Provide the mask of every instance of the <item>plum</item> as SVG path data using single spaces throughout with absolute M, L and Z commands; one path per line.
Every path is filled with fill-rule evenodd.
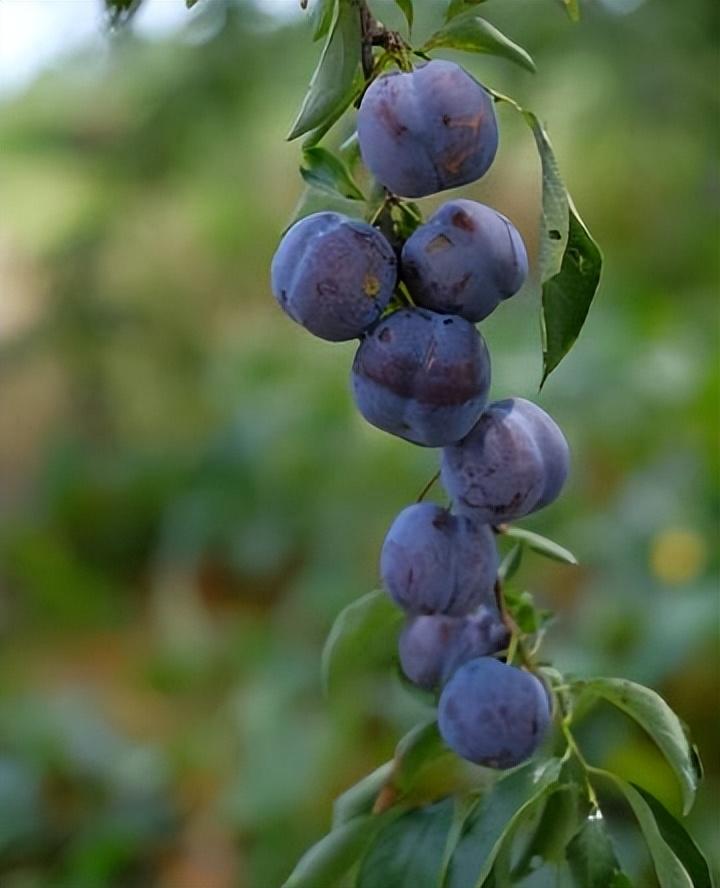
M 569 470 L 569 449 L 563 434 L 548 414 L 534 404 L 521 397 L 492 403 L 486 410 L 470 433 L 456 445 L 444 447 L 441 464 L 442 481 L 458 512 L 471 516 L 476 521 L 494 524 L 515 520 L 548 505 L 559 495 Z
M 439 700 L 438 717 L 439 730 L 446 744 L 461 757 L 476 764 L 499 769 L 511 768 L 530 758 L 543 740 L 551 720 L 551 708 L 548 693 L 543 683 L 533 674 L 490 657 L 480 657 L 462 665 L 444 687 Z
M 488 316 L 500 302 L 515 294 L 523 284 L 528 272 L 528 259 L 524 243 L 519 233 L 507 218 L 489 207 L 475 201 L 460 199 L 446 203 L 412 234 L 403 247 L 401 259 L 401 275 L 415 303 L 433 311 L 455 314 L 475 323 Z
M 498 130 L 492 99 L 483 86 L 457 64 L 443 60 L 434 60 L 407 73 L 391 72 L 374 81 L 365 93 L 357 116 L 357 131 L 363 162 L 379 182 L 392 192 L 405 197 L 419 197 L 466 184 L 479 179 L 491 165 L 498 147 Z
M 509 634 L 495 606 L 481 605 L 475 613 L 462 617 L 455 617 L 443 615 L 423 615 L 409 618 L 399 638 L 399 652 L 401 668 L 409 680 L 420 687 L 431 690 L 446 682 L 459 667 L 469 660 L 496 653 L 506 648 L 509 641 Z
M 356 405 L 367 421 L 385 431 L 419 444 L 436 447 L 459 442 L 476 423 L 487 402 L 490 383 L 490 359 L 484 339 L 467 320 L 417 309 L 401 309 L 384 318 L 361 342 L 353 364 L 351 382 Z
M 381 551 L 380 570 L 386 591 L 397 604 L 411 614 L 429 614 L 466 615 L 481 604 L 494 603 L 494 586 L 498 565 L 498 556 L 493 532 L 488 526 L 475 524 L 470 518 L 452 514 L 434 503 L 418 503 L 406 508 L 396 517 L 387 534 Z
M 290 228 L 283 238 L 272 261 L 271 272 L 272 290 L 279 304 L 292 319 L 320 338 L 332 341 L 341 341 L 357 338 L 380 317 L 392 297 L 397 278 L 397 260 L 392 248 L 382 233 L 368 224 L 334 212 L 321 212 L 305 217 Z

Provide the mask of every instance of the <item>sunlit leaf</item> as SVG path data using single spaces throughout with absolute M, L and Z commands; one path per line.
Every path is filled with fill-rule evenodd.
M 681 722 L 663 698 L 651 689 L 625 679 L 613 678 L 594 678 L 596 679 L 573 681 L 573 689 L 581 692 L 583 698 L 600 698 L 606 700 L 629 715 L 639 723 L 656 743 L 675 772 L 681 787 L 685 814 L 692 806 L 699 780 L 694 764 L 693 752 Z
M 292 140 L 320 126 L 327 120 L 347 108 L 352 100 L 355 75 L 359 65 L 361 48 L 359 7 L 351 0 L 340 0 L 337 14 L 298 116 L 287 138 Z
M 618 790 L 623 794 L 634 813 L 647 844 L 654 865 L 660 888 L 693 888 L 693 883 L 684 865 L 663 837 L 650 807 L 638 790 L 617 775 L 595 768 L 589 768 L 591 774 L 613 783 Z
M 513 42 L 487 21 L 471 11 L 453 18 L 427 40 L 421 51 L 428 52 L 437 48 L 449 48 L 472 52 L 484 53 L 505 58 L 534 73 L 535 65 L 527 51 Z
M 551 540 L 537 533 L 511 525 L 503 528 L 504 535 L 521 542 L 533 551 L 550 559 L 571 565 L 577 565 L 578 561 L 570 551 Z

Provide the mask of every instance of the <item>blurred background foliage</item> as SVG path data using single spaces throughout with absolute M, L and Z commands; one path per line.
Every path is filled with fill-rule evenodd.
M 6 888 L 128 886 L 271 888 L 282 881 L 303 849 L 328 828 L 331 798 L 390 755 L 397 738 L 425 711 L 393 675 L 363 672 L 330 702 L 322 698 L 319 669 L 321 644 L 338 610 L 377 583 L 377 556 L 385 528 L 435 471 L 437 455 L 383 435 L 360 421 L 347 394 L 353 344 L 332 345 L 307 336 L 278 311 L 267 288 L 270 256 L 301 192 L 297 147 L 283 141 L 318 52 L 303 19 L 272 16 L 247 2 L 205 0 L 175 38 L 149 44 L 127 31 L 113 35 L 104 52 L 81 52 L 4 103 L 0 117 L 3 171 L 0 181 L 0 423 L 0 883 Z M 546 649 L 560 668 L 579 675 L 618 674 L 656 687 L 690 726 L 706 760 L 707 780 L 689 824 L 706 850 L 717 853 L 718 747 L 718 287 L 719 121 L 716 82 L 719 6 L 711 0 L 585 3 L 582 25 L 574 27 L 552 4 L 521 0 L 487 5 L 489 19 L 533 52 L 540 73 L 534 78 L 501 61 L 466 57 L 464 63 L 482 80 L 533 108 L 548 125 L 569 188 L 606 254 L 602 288 L 577 347 L 550 380 L 540 400 L 565 429 L 575 456 L 568 494 L 550 510 L 525 522 L 573 549 L 583 564 L 577 570 L 527 557 L 520 576 L 543 604 L 559 612 Z M 536 396 L 540 370 L 537 287 L 532 284 L 484 324 L 494 360 L 494 396 Z M 530 134 L 510 110 L 501 109 L 502 145 L 498 162 L 471 194 L 510 215 L 536 255 L 537 165 Z M 674 780 L 644 735 L 604 709 L 588 719 L 583 737 L 591 759 L 640 781 L 677 812 Z M 654 885 L 625 811 L 609 802 L 614 834 L 638 886 Z M 417 33 L 423 36 L 442 13 L 441 4 L 417 3 Z M 397 7 L 375 0 L 380 17 L 401 26 Z

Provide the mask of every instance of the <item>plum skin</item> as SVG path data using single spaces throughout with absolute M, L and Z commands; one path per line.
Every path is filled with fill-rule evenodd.
M 493 162 L 498 146 L 498 130 L 492 99 L 483 86 L 457 64 L 443 60 L 434 60 L 407 73 L 393 72 L 376 79 L 365 93 L 357 116 L 357 130 L 363 162 L 379 182 L 394 193 L 406 197 L 420 197 L 473 182 L 481 177 Z
M 561 431 L 548 414 L 536 405 L 520 397 L 491 403 L 470 433 L 456 445 L 444 447 L 441 463 L 442 482 L 457 511 L 471 516 L 477 521 L 495 524 L 516 520 L 542 508 L 558 497 L 569 472 L 569 448 Z
M 344 341 L 357 338 L 380 317 L 391 299 L 397 279 L 397 259 L 391 246 L 381 232 L 366 223 L 332 212 L 319 212 L 306 217 L 294 224 L 283 237 L 271 263 L 271 282 L 274 295 L 283 310 L 295 321 L 317 336 L 330 341 Z
M 476 524 L 467 517 L 454 515 L 434 503 L 419 503 L 406 508 L 396 517 L 387 533 L 381 550 L 380 571 L 384 586 L 390 597 L 408 613 L 417 615 L 438 613 L 455 616 L 468 614 L 480 605 L 494 603 L 494 587 L 498 566 L 498 555 L 493 532 L 488 526 Z
M 482 321 L 504 300 L 512 296 L 520 289 L 528 274 L 528 258 L 524 243 L 519 233 L 506 217 L 487 206 L 471 200 L 461 199 L 446 203 L 412 234 L 403 247 L 401 258 L 401 276 L 416 304 L 434 311 L 459 315 L 472 322 Z
M 457 670 L 441 693 L 438 710 L 439 730 L 446 744 L 461 757 L 476 764 L 499 769 L 507 769 L 520 764 L 532 756 L 544 738 L 551 721 L 551 708 L 547 689 L 539 679 L 530 673 L 490 657 L 482 657 L 466 663 Z
M 467 434 L 477 421 L 487 403 L 491 376 L 490 359 L 485 341 L 472 324 L 461 318 L 445 316 L 419 309 L 402 309 L 384 318 L 362 341 L 355 356 L 351 376 L 351 385 L 357 407 L 368 422 L 385 431 L 418 444 L 435 447 L 457 442 Z
M 478 610 L 468 616 L 458 617 L 442 615 L 424 615 L 408 618 L 399 638 L 398 649 L 401 667 L 406 677 L 419 687 L 431 690 L 445 683 L 460 666 L 472 659 L 497 653 L 506 648 L 509 641 L 509 634 L 495 606 L 481 605 Z

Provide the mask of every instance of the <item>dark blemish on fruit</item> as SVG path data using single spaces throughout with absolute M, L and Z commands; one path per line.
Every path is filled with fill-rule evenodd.
M 378 335 L 379 340 L 385 343 L 390 343 L 393 339 L 393 335 L 391 330 L 386 327 L 381 331 Z
M 453 323 L 453 319 L 452 318 L 448 318 L 443 321 L 443 325 L 447 326 L 452 324 Z
M 461 210 L 457 210 L 451 217 L 451 223 L 456 227 L 469 232 L 474 231 L 476 226 L 471 216 Z

